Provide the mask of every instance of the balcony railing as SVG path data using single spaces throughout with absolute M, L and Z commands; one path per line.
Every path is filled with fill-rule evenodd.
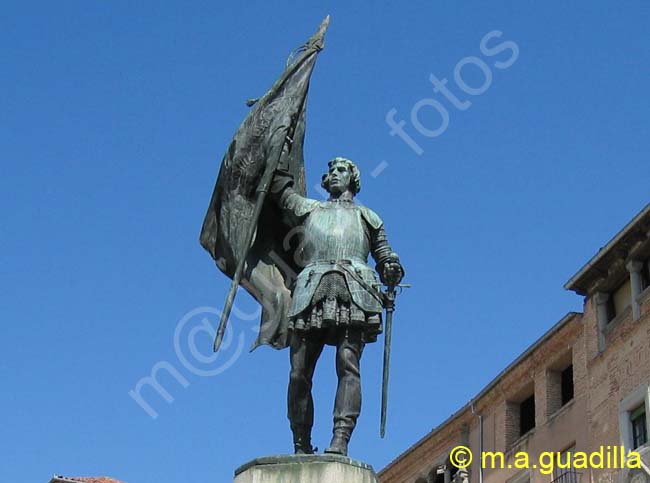
M 568 470 L 561 474 L 554 479 L 551 483 L 580 483 L 581 479 L 581 474 L 573 470 Z

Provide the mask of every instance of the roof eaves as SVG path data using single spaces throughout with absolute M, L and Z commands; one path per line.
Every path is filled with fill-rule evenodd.
M 564 284 L 564 289 L 574 291 L 581 295 L 587 295 L 587 291 L 582 285 L 581 281 L 604 257 L 627 235 L 631 232 L 634 228 L 642 219 L 650 214 L 650 204 L 648 204 L 629 222 L 604 246 L 574 275 Z

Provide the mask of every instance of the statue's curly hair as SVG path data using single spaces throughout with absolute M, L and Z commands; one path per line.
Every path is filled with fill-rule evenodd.
M 350 172 L 350 189 L 355 196 L 361 189 L 361 173 L 355 163 L 348 159 L 343 157 L 336 157 L 327 163 L 330 169 L 333 165 L 341 163 L 346 165 Z M 326 191 L 330 192 L 329 187 L 329 169 L 328 172 L 323 175 L 321 185 Z

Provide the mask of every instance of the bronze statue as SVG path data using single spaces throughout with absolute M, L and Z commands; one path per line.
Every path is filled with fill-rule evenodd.
M 281 171 L 276 173 L 272 189 L 273 197 L 293 225 L 302 226 L 303 239 L 297 254 L 305 266 L 297 277 L 292 294 L 292 303 L 288 313 L 291 370 L 288 394 L 288 415 L 291 425 L 296 453 L 313 453 L 310 438 L 313 421 L 312 378 L 316 363 L 325 344 L 336 346 L 336 367 L 338 382 L 334 412 L 334 426 L 332 442 L 326 452 L 346 455 L 349 440 L 359 415 L 361 403 L 360 360 L 365 343 L 374 342 L 381 331 L 381 316 L 383 301 L 375 273 L 367 264 L 368 254 L 372 254 L 384 284 L 395 286 L 401 280 L 403 272 L 398 257 L 389 246 L 382 221 L 372 210 L 354 203 L 354 196 L 360 191 L 360 173 L 354 163 L 344 158 L 336 158 L 328 163 L 329 170 L 323 177 L 322 185 L 330 194 L 329 200 L 322 202 L 305 198 L 293 190 L 291 177 Z
M 382 437 L 385 423 L 386 382 L 388 374 L 389 332 L 394 292 L 404 273 L 398 257 L 388 243 L 382 220 L 371 210 L 355 203 L 354 198 L 360 189 L 360 172 L 352 161 L 338 156 L 330 162 L 321 184 L 329 194 L 329 200 L 321 201 L 305 198 L 303 147 L 305 128 L 305 108 L 309 81 L 318 52 L 322 49 L 328 17 L 319 30 L 297 53 L 301 54 L 297 60 L 290 59 L 284 73 L 261 99 L 250 102 L 254 107 L 240 127 L 224 158 L 201 234 L 201 243 L 211 254 L 219 268 L 233 280 L 215 343 L 215 351 L 219 348 L 237 288 L 241 284 L 263 305 L 263 311 L 259 335 L 254 346 L 267 344 L 279 349 L 289 347 L 291 366 L 288 394 L 288 413 L 296 454 L 309 454 L 315 451 L 310 442 L 313 422 L 312 378 L 317 361 L 326 344 L 336 346 L 336 366 L 338 382 L 334 411 L 333 439 L 326 452 L 347 455 L 348 443 L 361 410 L 360 360 L 365 344 L 376 341 L 382 330 L 382 308 L 387 308 L 387 332 L 382 400 Z M 374 258 L 379 278 L 390 289 L 382 294 L 376 272 L 367 265 L 370 253 Z

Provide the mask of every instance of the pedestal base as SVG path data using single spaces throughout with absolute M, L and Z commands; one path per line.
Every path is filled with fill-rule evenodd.
M 243 465 L 235 471 L 234 483 L 379 483 L 373 468 L 369 465 L 343 456 L 329 454 L 323 455 L 294 455 L 261 457 Z

